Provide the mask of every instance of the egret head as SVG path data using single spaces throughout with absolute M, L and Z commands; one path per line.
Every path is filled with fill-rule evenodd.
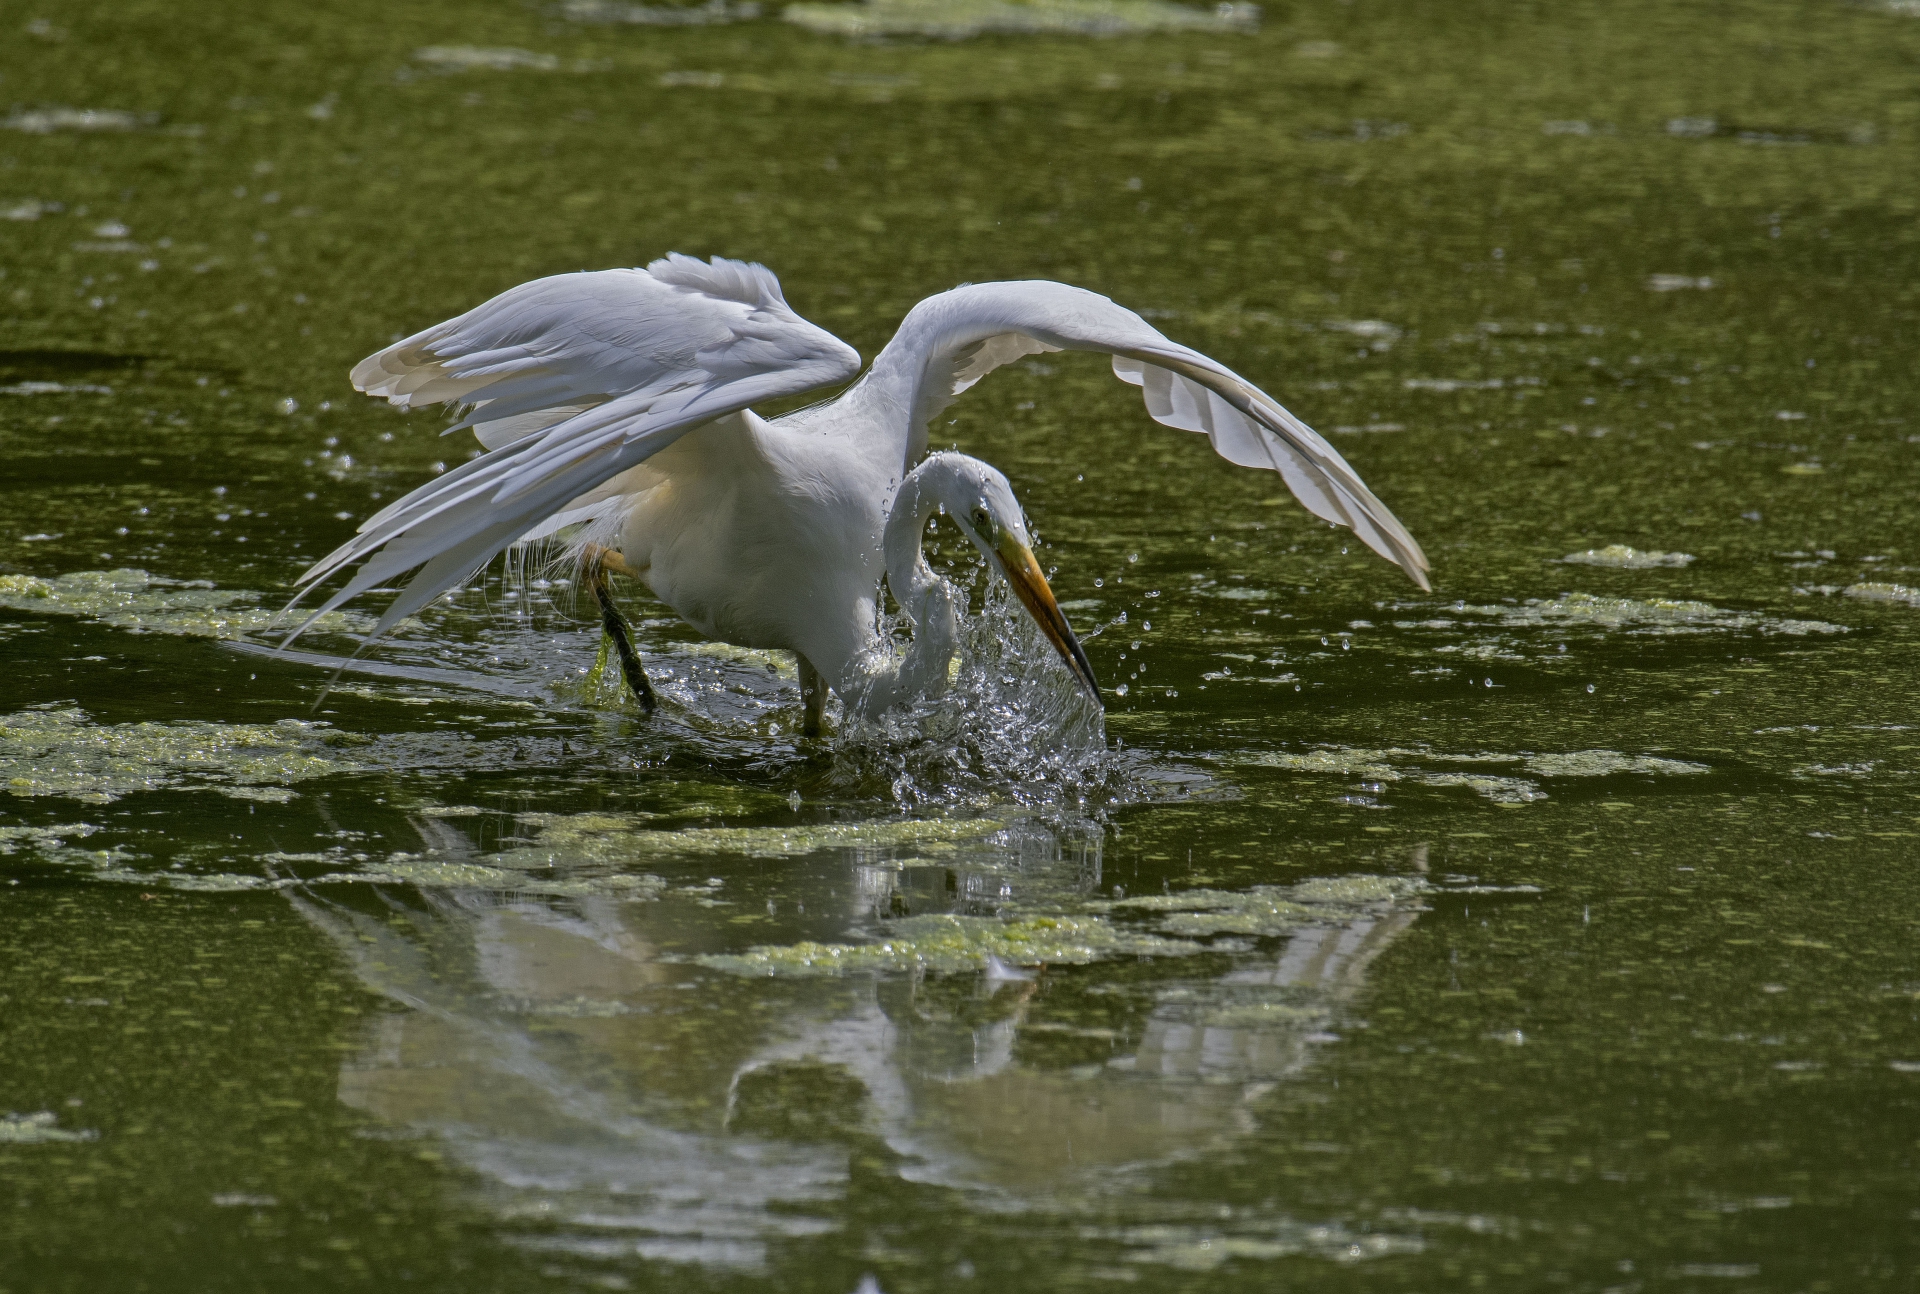
M 1098 685 L 1089 661 L 1059 606 L 1033 553 L 1022 510 L 1003 474 L 988 464 L 960 454 L 944 453 L 930 456 L 921 466 L 933 487 L 934 497 L 965 535 L 1003 577 L 1092 699 L 1099 703 Z

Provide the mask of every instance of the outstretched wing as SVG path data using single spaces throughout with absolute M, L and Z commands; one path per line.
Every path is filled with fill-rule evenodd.
M 400 341 L 360 362 L 351 372 L 355 388 L 405 409 L 446 402 L 467 415 L 449 431 L 472 425 L 488 452 L 415 490 L 363 523 L 357 535 L 300 576 L 302 594 L 347 564 L 367 560 L 315 616 L 417 566 L 421 568 L 385 613 L 376 634 L 416 612 L 564 506 L 698 427 L 759 402 L 851 379 L 861 367 L 857 352 L 791 311 L 772 272 L 759 265 L 715 258 L 709 263 L 675 253 L 644 268 L 557 275 L 520 285 L 455 318 Z
M 917 305 L 875 363 L 872 380 L 893 388 L 913 412 L 912 458 L 926 450 L 928 421 L 994 368 L 1026 355 L 1057 350 L 1089 350 L 1111 353 L 1116 376 L 1142 389 L 1150 415 L 1167 426 L 1207 434 L 1217 453 L 1239 466 L 1274 469 L 1309 512 L 1350 529 L 1373 550 L 1398 565 L 1423 589 L 1430 589 L 1427 559 L 1414 538 L 1326 440 L 1259 388 L 1212 359 L 1165 337 L 1138 315 L 1093 292 L 1046 280 L 969 285 L 931 297 Z

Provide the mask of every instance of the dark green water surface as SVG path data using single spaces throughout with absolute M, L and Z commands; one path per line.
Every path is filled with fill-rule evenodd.
M 682 27 L 630 21 L 621 4 L 0 4 L 0 915 L 0 1290 L 820 1290 L 1297 1290 L 1846 1291 L 1920 1287 L 1920 505 L 1920 14 L 1911 3 L 1273 3 L 1258 29 L 851 42 L 766 16 Z M 799 310 L 872 355 L 916 299 L 966 280 L 1051 276 L 1101 290 L 1262 384 L 1339 445 L 1435 559 L 1432 596 L 1189 436 L 1154 425 L 1098 358 L 1053 355 L 1003 370 L 953 408 L 941 435 L 1007 470 L 1109 694 L 1104 738 L 1024 625 L 985 595 L 955 698 L 884 729 L 801 743 L 797 686 L 784 659 L 708 646 L 640 595 L 629 604 L 667 704 L 650 723 L 593 673 L 598 632 L 555 572 L 494 570 L 321 690 L 377 596 L 280 657 L 266 629 L 297 571 L 472 444 L 354 395 L 344 374 L 365 353 L 537 274 L 643 263 L 671 249 L 765 261 Z

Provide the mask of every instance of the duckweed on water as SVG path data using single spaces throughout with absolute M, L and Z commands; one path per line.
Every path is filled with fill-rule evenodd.
M 1558 628 L 1581 626 L 1654 635 L 1739 631 L 1756 631 L 1764 635 L 1804 636 L 1846 633 L 1846 627 L 1821 621 L 1788 619 L 1723 608 L 1701 601 L 1610 597 L 1570 591 L 1553 600 L 1529 599 L 1517 605 L 1480 605 L 1458 604 L 1448 610 L 1456 617 L 1493 620 L 1506 626 Z M 1438 618 L 1425 621 L 1395 621 L 1396 627 L 1406 629 L 1454 628 L 1460 620 Z
M 71 838 L 84 838 L 100 829 L 92 823 L 72 823 L 45 827 L 0 827 L 0 855 L 10 855 L 25 849 L 48 851 L 63 848 Z
M 1387 876 L 1354 875 L 1311 879 L 1292 886 L 1256 886 L 1244 891 L 1200 889 L 1117 900 L 1110 905 L 1112 909 L 1167 914 L 1156 927 L 1164 933 L 1183 937 L 1222 935 L 1275 937 L 1291 933 L 1305 925 L 1338 922 L 1412 903 L 1427 888 L 1419 879 Z
M 612 897 L 638 899 L 656 898 L 666 890 L 667 882 L 651 874 L 616 874 L 593 876 L 538 876 L 516 865 L 511 854 L 489 856 L 504 865 L 494 866 L 402 854 L 355 872 L 330 874 L 317 879 L 319 883 L 352 882 L 408 884 L 433 889 L 480 889 L 562 897 Z M 526 866 L 541 866 L 530 862 Z
M 1438 787 L 1464 786 L 1498 803 L 1528 803 L 1549 798 L 1537 783 L 1524 778 L 1480 773 L 1433 770 L 1420 764 L 1516 765 L 1542 777 L 1602 777 L 1624 774 L 1683 776 L 1709 772 L 1707 765 L 1652 756 L 1633 756 L 1602 749 L 1528 755 L 1497 753 L 1457 754 L 1409 748 L 1381 748 L 1326 747 L 1306 752 L 1268 752 L 1240 762 L 1298 772 L 1357 778 L 1381 782 L 1405 782 Z
M 638 857 L 730 855 L 764 859 L 792 858 L 832 848 L 889 849 L 909 847 L 921 852 L 951 850 L 958 842 L 985 837 L 1007 826 L 998 818 L 936 819 L 740 828 L 647 829 L 645 814 L 599 814 L 559 815 L 531 814 L 519 819 L 540 833 L 532 845 L 493 856 L 502 866 L 541 866 L 568 863 L 610 863 Z
M 860 38 L 915 36 L 957 40 L 984 34 L 1105 36 L 1163 31 L 1250 32 L 1259 26 L 1260 6 L 1246 3 L 1221 4 L 1204 9 L 1157 0 L 864 0 L 856 4 L 793 4 L 783 9 L 785 20 L 819 33 Z
M 885 923 L 886 936 L 876 942 L 856 945 L 808 941 L 786 946 L 757 946 L 737 955 L 704 955 L 694 959 L 702 966 L 748 977 L 813 976 L 922 970 L 952 972 L 980 970 L 991 956 L 1011 965 L 1080 964 L 1121 956 L 1182 956 L 1204 951 L 1200 945 L 1127 930 L 1099 917 L 1045 916 L 1005 922 L 997 918 L 936 914 Z
M 1527 770 L 1546 776 L 1597 777 L 1628 773 L 1662 776 L 1684 776 L 1710 772 L 1709 766 L 1693 762 L 1649 756 L 1628 756 L 1612 751 L 1596 749 L 1559 754 L 1528 755 L 1524 763 Z
M 278 787 L 356 768 L 335 747 L 352 739 L 321 724 L 289 719 L 266 725 L 194 722 L 97 725 L 78 707 L 55 710 L 31 710 L 0 716 L 0 789 L 17 796 L 63 796 L 87 803 L 106 804 L 134 792 L 165 789 L 209 789 L 263 799 L 255 788 Z
M 1228 1263 L 1269 1260 L 1308 1253 L 1345 1264 L 1363 1259 L 1420 1253 L 1425 1247 L 1420 1238 L 1376 1232 L 1353 1232 L 1338 1226 L 1308 1225 L 1290 1221 L 1276 1226 L 1244 1231 L 1185 1224 L 1163 1224 L 1125 1229 L 1112 1237 L 1136 1248 L 1126 1258 L 1132 1263 L 1161 1265 L 1185 1271 L 1210 1272 Z
M 31 1144 L 85 1142 L 97 1139 L 99 1133 L 94 1130 L 68 1130 L 57 1127 L 57 1116 L 50 1112 L 42 1111 L 34 1114 L 7 1114 L 0 1117 L 0 1144 Z
M 1257 887 L 1245 892 L 1203 890 L 1087 904 L 1088 915 L 1055 914 L 1017 919 L 937 914 L 885 922 L 883 936 L 868 944 L 803 942 L 787 946 L 759 946 L 737 955 L 708 955 L 695 959 L 702 965 L 744 976 L 809 976 L 900 971 L 971 971 L 994 965 L 1082 964 L 1119 957 L 1191 955 L 1205 948 L 1191 940 L 1212 935 L 1281 936 L 1311 924 L 1335 923 L 1405 905 L 1425 887 L 1415 879 L 1357 875 L 1309 880 L 1290 887 Z M 1166 914 L 1151 934 L 1113 923 L 1106 914 L 1115 911 Z M 1267 1014 L 1259 1019 L 1278 1023 L 1280 1014 Z
M 1632 569 L 1647 569 L 1665 567 L 1677 568 L 1686 566 L 1697 559 L 1692 554 L 1654 550 L 1640 550 L 1627 545 L 1614 544 L 1601 548 L 1571 553 L 1560 559 L 1564 563 Z
M 1844 591 L 1844 596 L 1867 601 L 1891 602 L 1911 606 L 1920 606 L 1920 590 L 1895 583 L 1873 582 L 1863 582 L 1849 586 Z
M 1594 1289 L 1639 1283 L 1879 1289 L 1902 1281 L 1918 1102 L 1911 678 L 1920 673 L 1915 394 L 1916 21 L 1910 4 L 1267 5 L 1259 28 L 1083 35 L 1213 14 L 1054 0 L 853 0 L 749 17 L 753 0 L 558 0 L 492 5 L 318 5 L 21 12 L 0 42 L 1 398 L 10 534 L 0 545 L 1 715 L 85 707 L 89 722 L 0 741 L 6 777 L 125 796 L 110 807 L 0 795 L 0 1087 L 0 1256 L 0 1284 L 39 1291 L 137 1278 L 160 1294 L 281 1270 L 319 1289 L 383 1279 L 432 1294 L 629 1289 L 1070 1289 Z M 537 275 L 644 262 L 673 250 L 765 261 L 798 311 L 872 357 L 914 301 L 959 282 L 1056 277 L 1110 296 L 1254 381 L 1330 436 L 1436 560 L 1431 595 L 1196 441 L 1155 427 L 1100 359 L 1065 354 L 1005 365 L 930 430 L 1008 472 L 1109 701 L 1100 721 L 1019 606 L 973 583 L 962 666 L 941 705 L 805 743 L 788 659 L 702 646 L 638 585 L 618 584 L 666 705 L 652 722 L 583 686 L 600 630 L 575 584 L 487 575 L 378 649 L 310 716 L 342 643 L 236 660 L 279 607 L 281 582 L 474 443 L 353 395 L 344 370 L 371 348 Z M 339 777 L 233 776 L 234 763 L 308 758 L 352 766 Z M 255 725 L 285 746 L 220 746 L 221 729 L 133 724 L 178 717 Z M 928 556 L 965 582 L 975 551 L 937 520 Z M 987 960 L 1097 959 L 994 982 Z M 1430 889 L 1354 892 L 1355 871 L 1426 877 Z M 286 714 L 366 736 L 351 747 L 270 724 Z
M 0 607 L 39 613 L 76 616 L 130 631 L 232 639 L 273 628 L 280 617 L 279 609 L 259 606 L 260 594 L 248 591 L 216 589 L 209 581 L 178 581 L 131 568 L 106 571 L 81 571 L 50 578 L 22 575 L 0 575 Z M 364 616 L 334 611 L 320 618 L 313 629 L 327 631 L 363 631 L 372 625 Z

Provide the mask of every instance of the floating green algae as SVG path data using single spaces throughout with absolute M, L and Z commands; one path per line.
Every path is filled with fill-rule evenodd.
M 1380 782 L 1406 782 L 1437 787 L 1464 786 L 1497 803 L 1528 803 L 1549 797 L 1536 783 L 1525 778 L 1488 773 L 1440 770 L 1420 767 L 1424 764 L 1521 765 L 1527 772 L 1546 777 L 1600 777 L 1628 773 L 1662 776 L 1700 774 L 1711 770 L 1703 764 L 1651 756 L 1632 756 L 1600 748 L 1566 753 L 1522 754 L 1497 753 L 1457 754 L 1408 748 L 1370 748 L 1326 747 L 1304 752 L 1270 752 L 1248 758 L 1245 763 L 1300 772 L 1351 777 Z
M 1356 910 L 1381 903 L 1397 901 L 1424 889 L 1424 884 L 1415 878 L 1366 874 L 1354 874 L 1345 876 L 1310 878 L 1289 887 L 1297 902 L 1317 906 L 1325 913 L 1345 908 Z
M 1397 629 L 1447 629 L 1464 626 L 1462 621 L 1491 620 L 1512 627 L 1623 629 L 1638 634 L 1686 634 L 1745 630 L 1771 636 L 1802 636 L 1846 633 L 1847 627 L 1820 621 L 1776 618 L 1756 612 L 1732 610 L 1701 601 L 1610 597 L 1570 591 L 1554 599 L 1530 599 L 1517 605 L 1478 605 L 1459 603 L 1447 609 L 1448 618 L 1395 621 Z
M 987 836 L 1007 826 L 998 818 L 924 819 L 859 823 L 799 824 L 781 827 L 699 828 L 672 830 L 646 827 L 649 814 L 529 814 L 519 820 L 536 829 L 538 837 L 529 844 L 491 857 L 501 866 L 521 867 L 592 863 L 615 863 L 639 857 L 731 855 L 765 859 L 791 858 L 838 847 L 877 850 L 911 848 L 925 853 L 953 849 L 958 842 Z
M 174 871 L 140 872 L 127 869 L 115 869 L 98 872 L 94 879 L 121 883 L 199 893 L 237 893 L 290 888 L 300 882 L 289 878 L 281 879 L 237 873 L 194 873 Z
M 0 607 L 46 614 L 72 615 L 134 632 L 147 632 L 229 639 L 272 628 L 282 615 L 277 609 L 258 606 L 261 595 L 250 591 L 217 589 L 208 581 L 175 581 L 136 568 L 107 571 L 81 571 L 50 578 L 27 575 L 0 575 Z M 315 630 L 364 631 L 372 623 L 362 616 L 333 611 L 314 623 Z
M 0 1115 L 0 1144 L 35 1144 L 85 1142 L 97 1139 L 98 1132 L 90 1129 L 80 1130 L 61 1129 L 57 1125 L 57 1116 L 50 1112 L 43 1111 L 32 1114 L 12 1114 Z
M 1868 601 L 1892 602 L 1910 606 L 1920 606 L 1920 590 L 1896 583 L 1876 582 L 1862 582 L 1846 587 L 1843 596 Z
M 1112 909 L 1165 915 L 1155 927 L 1166 934 L 1184 937 L 1235 935 L 1273 937 L 1290 933 L 1305 925 L 1341 922 L 1415 900 L 1427 887 L 1417 878 L 1357 874 L 1349 876 L 1310 879 L 1291 886 L 1257 886 L 1238 891 L 1199 889 L 1116 900 L 1107 906 Z
M 1630 569 L 1675 568 L 1684 567 L 1696 560 L 1695 556 L 1687 553 L 1637 549 L 1627 545 L 1615 544 L 1568 554 L 1559 560 L 1564 563 Z
M 1591 749 L 1567 753 L 1531 755 L 1526 758 L 1525 766 L 1529 771 L 1546 776 L 1595 777 L 1629 773 L 1663 776 L 1684 776 L 1711 772 L 1709 766 L 1693 762 L 1650 756 L 1629 756 L 1605 749 Z
M 1249 1002 L 1205 1008 L 1200 1013 L 1200 1020 L 1207 1027 L 1231 1029 L 1288 1028 L 1318 1027 L 1328 1021 L 1330 1013 L 1323 1005 L 1302 1005 L 1278 1001 Z
M 1821 621 L 1786 619 L 1718 607 L 1706 602 L 1686 600 L 1616 598 L 1571 591 L 1552 601 L 1531 600 L 1517 607 L 1501 606 L 1467 607 L 1467 611 L 1496 617 L 1510 624 L 1550 626 L 1568 624 L 1585 624 L 1605 628 L 1625 628 L 1634 632 L 1655 634 L 1707 632 L 1719 630 L 1749 630 L 1768 635 L 1798 636 L 1845 633 L 1845 627 Z
M 70 838 L 84 838 L 101 829 L 95 825 L 82 822 L 44 827 L 0 827 L 0 855 L 14 854 L 22 849 L 51 850 L 64 848 Z
M 1547 793 L 1540 789 L 1537 784 L 1524 779 L 1472 773 L 1421 773 L 1409 778 L 1424 785 L 1439 787 L 1464 787 L 1496 803 L 1503 804 L 1525 804 L 1548 798 Z
M 531 1015 L 567 1019 L 606 1019 L 639 1013 L 638 1009 L 629 1004 L 617 1000 L 576 997 L 564 1001 L 529 1004 L 523 1007 L 524 1013 Z
M 24 826 L 0 828 L 0 857 L 26 852 L 34 854 L 44 861 L 65 867 L 90 868 L 93 880 L 126 881 L 142 879 L 124 866 L 135 856 L 119 846 L 106 849 L 86 849 L 77 847 L 70 842 L 90 836 L 103 829 L 94 824 L 79 822 L 42 827 Z M 170 878 L 184 873 L 167 873 Z
M 1166 939 L 1116 926 L 1102 917 L 1043 916 L 1007 921 L 996 918 L 938 914 L 907 918 L 886 923 L 884 937 L 866 944 L 804 942 L 782 946 L 757 946 L 741 954 L 702 955 L 694 960 L 703 966 L 749 977 L 814 976 L 920 970 L 956 972 L 980 969 L 990 956 L 1012 965 L 1081 964 L 1118 956 L 1183 956 L 1204 950 L 1192 942 Z
M 1479 773 L 1427 770 L 1407 765 L 1414 760 L 1448 763 L 1515 763 L 1521 757 L 1508 755 L 1459 755 L 1394 748 L 1382 749 L 1324 748 L 1307 752 L 1273 752 L 1247 759 L 1247 763 L 1309 773 L 1339 775 L 1380 782 L 1408 782 L 1437 787 L 1462 786 L 1498 803 L 1525 803 L 1547 798 L 1536 784 L 1526 779 Z
M 484 889 L 563 897 L 610 897 L 640 899 L 656 898 L 667 889 L 667 881 L 652 874 L 628 873 L 583 876 L 573 875 L 539 875 L 514 866 L 509 855 L 489 855 L 489 860 L 506 862 L 498 867 L 475 862 L 439 860 L 428 856 L 401 854 L 353 872 L 332 873 L 318 878 L 312 883 L 397 883 L 437 889 L 452 888 Z
M 134 792 L 161 789 L 204 789 L 245 794 L 252 788 L 281 786 L 356 768 L 336 750 L 353 739 L 323 724 L 289 719 L 269 725 L 225 724 L 199 721 L 97 725 L 78 707 L 55 710 L 28 710 L 0 716 L 0 789 L 19 796 L 57 795 L 100 805 Z
M 1204 9 L 1156 0 L 865 0 L 857 4 L 798 3 L 785 7 L 784 19 L 819 33 L 860 38 L 916 36 L 958 40 L 986 33 L 1016 35 L 1113 35 L 1161 31 L 1246 32 L 1257 29 L 1260 11 L 1257 5 L 1230 3 Z
M 1420 1253 L 1427 1247 L 1420 1238 L 1375 1231 L 1359 1232 L 1333 1225 L 1314 1225 L 1287 1220 L 1269 1223 L 1265 1229 L 1235 1233 L 1209 1225 L 1168 1223 L 1126 1228 L 1107 1235 L 1130 1248 L 1125 1261 L 1193 1272 L 1211 1272 L 1227 1264 L 1274 1260 L 1299 1255 L 1313 1255 L 1341 1263 Z

